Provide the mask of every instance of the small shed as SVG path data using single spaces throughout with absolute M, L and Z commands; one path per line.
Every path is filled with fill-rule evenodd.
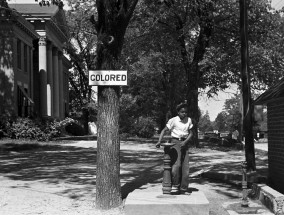
M 256 105 L 267 105 L 267 117 L 268 139 L 268 160 L 269 182 L 271 187 L 280 192 L 284 194 L 284 185 L 283 180 L 284 182 L 284 77 L 279 82 L 266 91 L 257 98 L 254 103 Z

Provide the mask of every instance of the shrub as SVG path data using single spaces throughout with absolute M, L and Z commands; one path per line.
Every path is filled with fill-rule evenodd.
M 61 134 L 68 133 L 75 136 L 80 136 L 84 135 L 84 130 L 83 128 L 78 121 L 73 119 L 73 118 L 68 117 L 63 120 L 58 122 L 57 123 L 57 129 L 60 130 Z
M 10 117 L 5 116 L 7 115 L 2 115 L 0 118 L 0 138 L 2 138 L 6 136 L 7 136 L 7 131 L 9 127 L 9 125 L 10 123 L 8 122 L 12 121 L 12 118 Z
M 39 124 L 41 127 L 41 129 L 45 135 L 46 139 L 45 137 L 46 140 L 51 140 L 53 138 L 61 136 L 62 132 L 63 133 L 61 128 L 59 122 L 55 121 L 46 121 Z
M 42 131 L 40 129 L 32 120 L 24 118 L 18 118 L 18 119 L 10 124 L 9 128 L 7 131 L 9 137 L 14 139 L 18 139 L 22 138 L 27 139 L 35 139 L 40 140 L 42 139 L 44 135 Z
M 155 133 L 155 124 L 152 118 L 148 117 L 140 117 L 134 125 L 134 133 L 139 137 L 148 138 L 152 137 Z
M 14 139 L 34 139 L 40 141 L 46 141 L 52 139 L 52 138 L 60 136 L 61 132 L 58 128 L 58 126 L 57 122 L 52 121 L 48 120 L 40 120 L 42 119 L 33 120 L 26 118 L 19 118 L 12 122 L 8 125 L 7 126 L 7 136 Z

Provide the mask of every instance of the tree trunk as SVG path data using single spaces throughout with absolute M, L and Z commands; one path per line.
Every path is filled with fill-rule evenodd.
M 104 87 L 100 86 L 98 92 L 98 130 L 97 153 L 97 171 L 96 194 L 96 207 L 103 209 L 108 209 L 118 207 L 121 203 L 121 192 L 119 174 L 120 170 L 119 161 L 119 152 L 120 148 L 119 139 L 119 121 L 118 123 L 119 115 L 119 87 Z
M 89 128 L 88 124 L 89 120 L 89 110 L 85 107 L 83 107 L 82 110 L 82 120 L 83 118 L 82 122 L 83 120 L 84 134 L 87 135 L 88 135 Z
M 119 133 L 119 87 L 114 87 L 98 86 L 98 126 L 97 149 L 97 167 L 96 190 L 96 207 L 100 209 L 109 209 L 117 207 L 121 204 L 121 191 L 119 175 L 120 171 L 119 160 L 119 148 L 120 150 Z M 97 68 L 104 70 L 117 70 L 117 58 L 111 50 L 108 46 L 98 45 L 97 48 L 98 59 L 97 64 Z
M 212 34 L 213 24 L 212 16 L 213 10 L 213 6 L 211 1 L 207 3 L 200 3 L 198 8 L 197 13 L 200 19 L 199 24 L 200 29 L 198 38 L 194 49 L 194 53 L 193 58 L 191 63 L 189 63 L 189 56 L 186 49 L 186 43 L 184 35 L 181 35 L 178 40 L 180 45 L 183 64 L 186 72 L 187 80 L 187 94 L 186 96 L 188 104 L 189 116 L 192 118 L 194 126 L 193 129 L 193 144 L 197 147 L 199 146 L 198 137 L 198 124 L 199 118 L 198 99 L 198 95 L 199 81 L 202 74 L 200 74 L 199 69 L 198 63 L 203 59 L 206 49 L 209 45 L 210 38 Z M 178 28 L 182 29 L 183 25 L 180 21 L 180 25 Z
M 119 156 L 120 145 L 119 138 L 119 95 L 120 87 L 110 86 L 98 86 L 98 128 L 97 151 L 97 167 L 96 190 L 96 207 L 105 210 L 118 207 L 122 204 L 120 183 L 119 176 L 120 171 Z M 95 68 L 98 70 L 116 70 L 120 69 L 119 60 L 123 44 L 125 32 L 138 0 L 134 0 L 130 1 L 126 0 L 97 0 L 96 2 L 98 17 L 96 22 L 94 16 L 91 17 L 91 21 L 96 28 L 98 41 L 97 40 L 96 59 L 96 64 Z
M 242 81 L 243 115 L 243 131 L 245 134 L 245 153 L 247 165 L 247 171 L 256 171 L 255 157 L 254 142 L 253 133 L 252 112 L 253 114 L 252 108 L 251 97 L 250 86 L 249 61 L 248 43 L 247 30 L 247 0 L 240 0 L 240 19 L 241 41 L 241 73 Z

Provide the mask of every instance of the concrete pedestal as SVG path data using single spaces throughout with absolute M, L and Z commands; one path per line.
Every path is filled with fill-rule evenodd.
M 203 192 L 197 191 L 193 192 L 189 195 L 168 195 L 162 194 L 161 190 L 154 191 L 144 190 L 136 190 L 129 194 L 126 199 L 125 204 L 124 210 L 126 215 L 174 215 L 172 214 L 179 215 L 209 215 L 209 203 Z

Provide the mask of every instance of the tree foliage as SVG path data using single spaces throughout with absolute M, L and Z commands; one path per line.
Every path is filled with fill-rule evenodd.
M 240 128 L 242 121 L 242 116 L 241 109 L 242 111 L 241 102 L 241 95 L 239 94 L 235 94 L 232 98 L 228 99 L 225 100 L 224 109 L 225 112 L 227 113 L 226 122 L 229 131 L 233 131 L 236 129 L 240 129 Z
M 214 128 L 220 132 L 224 131 L 228 131 L 228 127 L 229 127 L 226 121 L 227 116 L 227 112 L 223 111 L 219 113 L 216 118 L 214 122 Z
M 223 111 L 220 112 L 217 116 L 214 122 L 214 126 L 217 130 L 222 131 L 227 131 L 231 132 L 237 129 L 240 130 L 241 128 L 242 119 L 241 108 L 241 95 L 239 94 L 235 94 L 234 96 L 228 99 L 226 99 L 223 107 Z
M 211 123 L 210 118 L 208 111 L 206 111 L 206 113 L 202 115 L 201 116 L 199 120 L 198 127 L 200 131 L 204 132 L 209 131 L 213 131 L 212 121 Z
M 148 61 L 156 64 L 155 59 L 159 56 L 159 60 L 160 71 L 165 71 L 169 70 L 180 77 L 177 82 L 172 80 L 172 83 L 182 83 L 184 87 L 176 88 L 179 84 L 170 85 L 170 84 L 165 85 L 166 89 L 177 90 L 176 94 L 169 97 L 172 98 L 179 94 L 184 96 L 177 101 L 164 97 L 172 105 L 164 105 L 164 108 L 170 110 L 179 102 L 183 100 L 187 100 L 189 104 L 190 116 L 198 123 L 198 92 L 202 89 L 208 89 L 208 96 L 218 93 L 219 90 L 224 90 L 232 83 L 241 84 L 240 79 L 240 46 L 239 23 L 239 7 L 238 2 L 232 0 L 218 1 L 196 1 L 192 2 L 179 0 L 149 1 L 144 0 L 139 3 L 130 28 L 131 32 L 127 34 L 126 44 L 124 52 L 130 71 L 136 72 L 138 70 L 133 65 L 138 63 L 142 57 L 146 57 Z M 249 38 L 251 62 L 250 66 L 252 73 L 252 84 L 254 89 L 264 88 L 270 85 L 278 79 L 283 73 L 283 51 L 280 46 L 282 40 L 281 26 L 283 21 L 281 17 L 278 13 L 272 13 L 268 1 L 264 0 L 258 1 L 254 0 L 250 1 L 249 14 Z M 170 95 L 165 89 L 165 94 Z M 168 111 L 163 110 L 164 114 Z M 263 68 L 260 65 L 265 64 Z
M 89 21 L 92 14 L 97 12 L 94 3 L 91 1 L 80 1 L 68 0 L 67 3 L 68 8 L 66 15 L 67 22 L 70 33 L 70 37 L 69 42 L 66 47 L 66 51 L 72 64 L 72 70 L 69 74 L 70 91 L 70 113 L 72 117 L 81 118 L 83 122 L 86 132 L 88 131 L 88 121 L 90 120 L 94 121 L 94 117 L 90 119 L 90 116 L 96 117 L 96 106 L 91 89 L 88 82 L 88 71 L 94 68 L 96 53 L 97 35 L 91 22 Z

